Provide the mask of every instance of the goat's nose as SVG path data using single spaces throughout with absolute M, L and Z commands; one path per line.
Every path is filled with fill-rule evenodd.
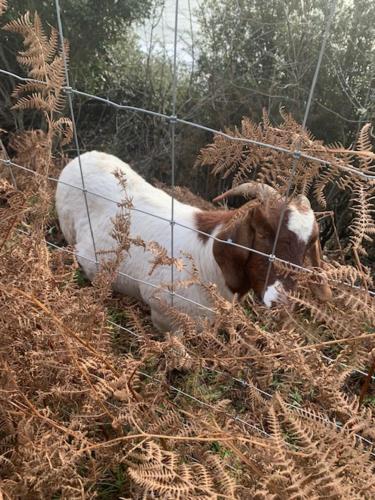
M 282 303 L 286 303 L 287 300 L 285 290 L 283 284 L 277 279 L 273 284 L 268 286 L 263 296 L 263 300 L 264 304 L 268 307 L 272 307 L 273 304 Z

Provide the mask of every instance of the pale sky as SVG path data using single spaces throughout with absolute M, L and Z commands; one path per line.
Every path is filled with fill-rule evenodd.
M 150 45 L 151 32 L 154 50 L 160 50 L 164 46 L 168 54 L 173 55 L 174 39 L 175 9 L 175 0 L 165 0 L 164 8 L 157 8 L 154 22 L 150 19 L 144 25 L 139 27 L 137 30 L 141 40 L 141 45 L 146 51 Z M 178 31 L 178 60 L 189 63 L 191 62 L 191 46 L 198 27 L 194 14 L 194 10 L 198 7 L 202 0 L 179 0 Z M 151 28 L 154 24 L 154 29 Z

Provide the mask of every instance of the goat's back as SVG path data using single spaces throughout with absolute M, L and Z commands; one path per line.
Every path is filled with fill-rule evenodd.
M 147 182 L 128 165 L 113 155 L 93 151 L 85 153 L 69 162 L 61 173 L 56 193 L 56 206 L 61 228 L 66 239 L 71 244 L 75 244 L 77 240 L 77 232 L 88 226 L 87 212 L 83 191 L 85 187 L 89 212 L 94 226 L 99 225 L 98 230 L 106 230 L 101 225 L 100 220 L 105 218 L 107 226 L 110 218 L 115 216 L 118 211 L 118 203 L 123 202 L 125 197 L 130 198 L 136 208 L 166 219 L 170 219 L 171 213 L 171 197 L 163 191 L 154 187 Z M 187 215 L 196 210 L 175 200 L 175 210 L 180 216 Z M 120 171 L 124 176 L 126 183 L 126 191 L 125 193 L 114 175 L 115 171 Z M 82 181 L 82 176 L 84 180 L 84 187 Z M 155 216 L 154 221 L 158 220 Z M 136 219 L 133 215 L 132 219 Z
M 171 247 L 171 227 L 170 223 L 172 199 L 167 193 L 150 185 L 128 165 L 112 155 L 93 151 L 82 155 L 68 163 L 61 173 L 56 194 L 56 206 L 61 228 L 68 243 L 75 246 L 77 258 L 89 279 L 93 279 L 97 270 L 84 194 L 82 190 L 81 168 L 83 175 L 87 201 L 96 248 L 100 260 L 107 255 L 111 258 L 114 254 L 103 254 L 99 252 L 114 250 L 118 245 L 111 235 L 113 228 L 112 221 L 119 212 L 118 203 L 124 200 L 125 193 L 113 174 L 116 170 L 121 170 L 126 180 L 126 196 L 131 199 L 134 209 L 130 213 L 130 236 L 134 238 L 139 237 L 146 242 L 155 241 L 169 252 Z M 174 200 L 174 216 L 178 224 L 174 226 L 174 256 L 181 257 L 184 253 L 191 255 L 200 272 L 202 280 L 222 283 L 221 273 L 212 256 L 212 240 L 204 243 L 191 228 L 195 227 L 195 215 L 201 210 Z M 120 271 L 133 277 L 133 279 L 120 276 L 113 285 L 115 289 L 144 300 L 150 304 L 156 289 L 146 285 L 142 282 L 149 282 L 158 287 L 169 282 L 171 273 L 169 266 L 159 266 L 151 272 L 155 255 L 141 247 L 132 245 L 120 266 Z M 196 285 L 181 290 L 181 294 L 203 303 L 207 302 L 207 298 L 202 296 Z M 189 279 L 190 275 L 186 270 L 175 271 L 175 280 Z M 187 310 L 188 303 L 181 302 L 181 308 Z M 187 260 L 187 268 L 190 269 L 191 263 Z

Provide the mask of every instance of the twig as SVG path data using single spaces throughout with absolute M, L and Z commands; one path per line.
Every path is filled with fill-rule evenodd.
M 140 438 L 145 439 L 161 439 L 198 442 L 207 442 L 218 441 L 225 442 L 238 441 L 255 445 L 264 448 L 270 449 L 272 447 L 265 443 L 239 435 L 230 435 L 216 434 L 205 436 L 185 436 L 144 433 L 140 433 L 138 434 L 130 434 L 126 436 L 122 436 L 105 442 L 93 444 L 79 451 L 83 453 L 91 451 L 91 450 L 115 445 L 119 443 Z
M 374 375 L 375 371 L 375 355 L 372 362 L 372 363 L 365 378 L 363 385 L 360 392 L 359 399 L 359 406 L 360 408 L 362 404 L 365 397 L 368 392 L 369 387 L 371 382 L 372 382 L 372 376 Z

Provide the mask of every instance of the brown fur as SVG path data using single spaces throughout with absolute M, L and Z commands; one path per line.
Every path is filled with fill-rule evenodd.
M 229 239 L 238 244 L 267 254 L 271 254 L 280 215 L 284 202 L 278 202 L 271 205 L 263 205 L 249 206 L 246 214 L 236 220 L 240 210 L 199 212 L 196 217 L 196 223 L 198 230 L 210 234 L 220 225 L 224 226 L 216 237 L 225 241 Z M 262 298 L 269 260 L 261 255 L 214 240 L 213 247 L 214 257 L 222 271 L 227 285 L 232 292 L 242 296 L 252 289 L 258 296 Z M 288 208 L 284 216 L 275 253 L 277 257 L 302 267 L 305 256 L 308 254 L 314 267 L 320 267 L 321 263 L 319 248 L 319 229 L 316 222 L 309 242 L 305 244 L 297 238 L 296 234 L 288 229 L 287 224 L 289 213 Z M 327 300 L 330 296 L 330 291 L 327 285 L 316 285 L 313 289 L 314 293 L 322 300 Z M 292 278 L 282 278 L 283 285 L 287 290 L 293 288 L 294 284 Z M 268 284 L 269 286 L 279 278 L 272 266 Z M 209 237 L 205 235 L 199 235 L 202 240 L 206 242 Z
M 203 211 L 196 214 L 196 226 L 198 230 L 208 234 L 212 234 L 216 227 L 222 224 L 226 224 L 230 220 L 231 220 L 237 211 L 235 210 L 231 211 L 225 210 L 219 210 L 215 211 Z M 204 242 L 208 241 L 209 237 L 205 234 L 198 233 L 199 238 Z

